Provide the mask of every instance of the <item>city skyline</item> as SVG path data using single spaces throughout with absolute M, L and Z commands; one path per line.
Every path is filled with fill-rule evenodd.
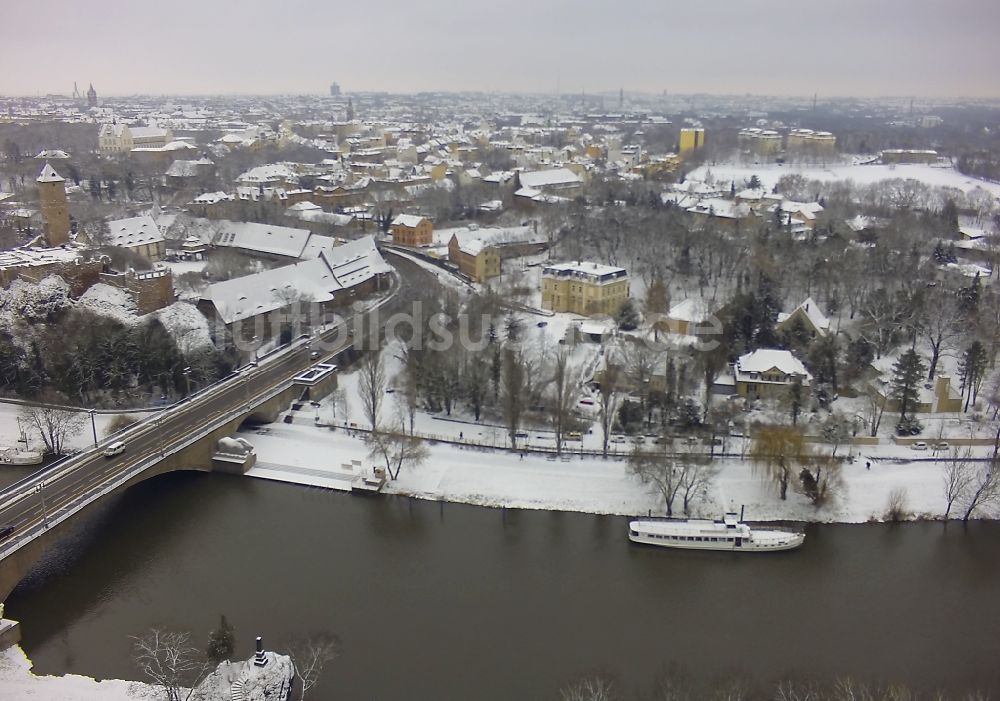
M 437 92 L 606 93 L 615 92 L 691 94 L 888 97 L 1000 97 L 991 69 L 1000 62 L 1000 49 L 990 36 L 1000 20 L 1000 7 L 982 0 L 846 1 L 835 7 L 804 6 L 784 0 L 759 0 L 721 9 L 665 3 L 651 7 L 635 2 L 610 7 L 545 0 L 509 5 L 496 12 L 452 0 L 434 0 L 414 16 L 412 7 L 396 0 L 378 0 L 367 5 L 334 8 L 309 1 L 293 1 L 280 8 L 255 0 L 234 9 L 179 0 L 169 10 L 134 6 L 113 0 L 95 13 L 90 6 L 66 2 L 10 7 L 1 37 L 14 56 L 34 57 L 0 78 L 0 95 L 70 94 L 74 80 L 83 89 L 92 82 L 100 95 L 324 94 L 333 80 L 346 92 Z

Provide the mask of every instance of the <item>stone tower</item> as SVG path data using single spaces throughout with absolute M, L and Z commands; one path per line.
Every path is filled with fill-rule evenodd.
M 347 121 L 353 121 L 355 117 L 355 113 L 352 98 L 349 97 L 348 104 L 346 109 L 346 113 Z
M 92 84 L 90 84 L 87 94 L 87 101 L 89 107 L 95 107 L 97 104 L 97 94 Z
M 37 179 L 40 203 L 46 239 L 50 246 L 58 246 L 69 242 L 70 223 L 64 180 L 47 162 Z

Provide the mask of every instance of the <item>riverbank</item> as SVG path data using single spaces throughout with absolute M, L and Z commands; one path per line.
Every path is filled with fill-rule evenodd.
M 0 652 L 0 695 L 7 699 L 34 699 L 41 701 L 131 701 L 137 698 L 151 696 L 154 690 L 145 683 L 120 680 L 108 680 L 98 681 L 90 677 L 71 674 L 60 676 L 37 676 L 32 671 L 32 663 L 20 646 L 13 646 Z
M 429 458 L 420 465 L 405 465 L 398 480 L 387 482 L 384 493 L 482 506 L 567 511 L 614 515 L 664 514 L 664 502 L 659 493 L 630 474 L 625 459 L 583 456 L 555 459 L 540 453 L 519 454 L 502 449 L 491 449 L 428 441 Z M 745 508 L 748 521 L 796 521 L 830 523 L 860 523 L 883 520 L 892 494 L 899 489 L 905 490 L 904 512 L 907 520 L 943 519 L 945 508 L 942 461 L 899 458 L 898 448 L 884 454 L 873 448 L 841 468 L 841 483 L 830 502 L 818 508 L 791 488 L 785 501 L 780 500 L 774 487 L 756 474 L 749 462 L 734 458 L 717 459 L 718 474 L 707 494 L 694 504 L 692 516 L 717 517 L 725 511 Z M 314 426 L 305 416 L 297 423 L 268 425 L 260 434 L 250 431 L 240 434 L 255 446 L 259 465 L 266 465 L 271 479 L 314 486 L 322 485 L 315 473 L 334 472 L 354 459 L 366 465 L 377 464 L 369 457 L 362 432 Z M 314 474 L 312 478 L 295 471 L 308 468 Z M 951 516 L 961 515 L 961 509 L 953 508 Z

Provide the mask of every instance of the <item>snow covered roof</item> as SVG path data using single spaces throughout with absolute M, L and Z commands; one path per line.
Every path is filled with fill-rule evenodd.
M 295 299 L 322 302 L 331 301 L 337 291 L 351 288 L 391 269 L 378 252 L 373 238 L 369 236 L 321 252 L 316 258 L 209 285 L 201 298 L 212 301 L 221 319 L 228 324 L 279 309 Z
M 204 193 L 196 197 L 192 202 L 196 204 L 215 204 L 222 201 L 230 201 L 234 199 L 232 196 L 223 191 L 216 191 L 218 192 Z
M 152 217 L 148 215 L 125 219 L 109 221 L 110 244 L 119 247 L 131 247 L 161 242 L 164 240 L 163 236 Z
M 64 182 L 64 180 L 52 167 L 49 163 L 46 163 L 36 181 L 42 183 L 49 182 Z
M 55 160 L 63 160 L 71 158 L 65 151 L 59 150 L 41 150 L 35 157 L 35 159 L 40 160 L 54 159 Z
M 130 130 L 133 140 L 142 139 L 155 139 L 159 138 L 166 139 L 170 135 L 167 129 L 156 127 L 131 127 Z
M 552 264 L 545 266 L 542 272 L 543 276 L 560 277 L 575 277 L 603 283 L 627 277 L 627 272 L 624 268 L 591 262 L 578 261 Z
M 522 187 L 537 189 L 549 186 L 565 186 L 578 185 L 582 182 L 579 176 L 571 170 L 566 168 L 558 168 L 554 169 L 537 171 L 526 171 L 519 173 L 519 180 Z
M 686 321 L 690 323 L 702 323 L 712 315 L 712 311 L 707 302 L 702 298 L 696 298 L 692 297 L 684 300 L 671 307 L 668 313 L 668 318 L 679 321 Z
M 539 243 L 547 241 L 545 236 L 536 233 L 533 227 L 529 226 L 501 227 L 491 227 L 481 228 L 473 226 L 459 227 L 436 230 L 433 235 L 434 244 L 445 245 L 449 244 L 453 236 L 457 237 L 457 241 L 462 251 L 468 242 L 477 241 L 483 242 L 479 249 L 486 245 L 499 246 L 526 243 Z
M 401 226 L 409 228 L 415 228 L 421 224 L 425 219 L 425 217 L 414 215 L 400 214 L 393 219 L 392 224 L 394 226 Z
M 299 176 L 286 164 L 279 163 L 277 164 L 269 164 L 253 168 L 239 175 L 236 180 L 245 184 L 256 184 L 272 182 L 281 180 L 293 182 L 297 182 Z
M 737 380 L 748 381 L 762 381 L 759 375 L 775 369 L 785 375 L 798 375 L 807 381 L 811 379 L 811 375 L 800 361 L 789 350 L 767 349 L 759 349 L 739 358 L 735 364 L 735 368 Z
M 821 333 L 825 333 L 829 331 L 830 321 L 820 310 L 819 306 L 810 296 L 790 313 L 779 313 L 777 319 L 779 325 L 786 321 L 797 312 L 801 310 L 809 319 L 814 328 Z
M 301 258 L 310 236 L 309 230 L 296 228 L 248 222 L 237 222 L 222 220 L 219 224 L 219 231 L 212 242 L 215 246 L 236 248 L 267 255 L 274 255 L 291 258 Z
M 175 160 L 168 169 L 165 174 L 166 176 L 177 177 L 197 177 L 200 173 L 200 166 L 204 165 L 204 161 L 200 160 L 196 161 L 190 160 Z

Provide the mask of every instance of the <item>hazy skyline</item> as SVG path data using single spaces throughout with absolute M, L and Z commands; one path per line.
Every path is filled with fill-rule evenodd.
M 1000 64 L 1000 44 L 994 38 L 1000 22 L 1000 3 L 989 0 L 843 0 L 835 5 L 769 0 L 719 3 L 708 7 L 692 2 L 594 2 L 555 0 L 485 4 L 455 0 L 428 0 L 420 5 L 393 0 L 335 4 L 298 0 L 279 3 L 248 0 L 240 4 L 182 1 L 154 5 L 109 0 L 99 3 L 58 0 L 6 6 L 0 36 L 9 63 L 0 78 L 0 95 L 69 94 L 75 80 L 82 91 L 92 82 L 99 94 L 325 93 L 334 80 L 346 91 L 418 92 L 463 90 L 592 93 L 617 90 L 652 92 L 847 96 L 1000 97 L 995 70 Z

